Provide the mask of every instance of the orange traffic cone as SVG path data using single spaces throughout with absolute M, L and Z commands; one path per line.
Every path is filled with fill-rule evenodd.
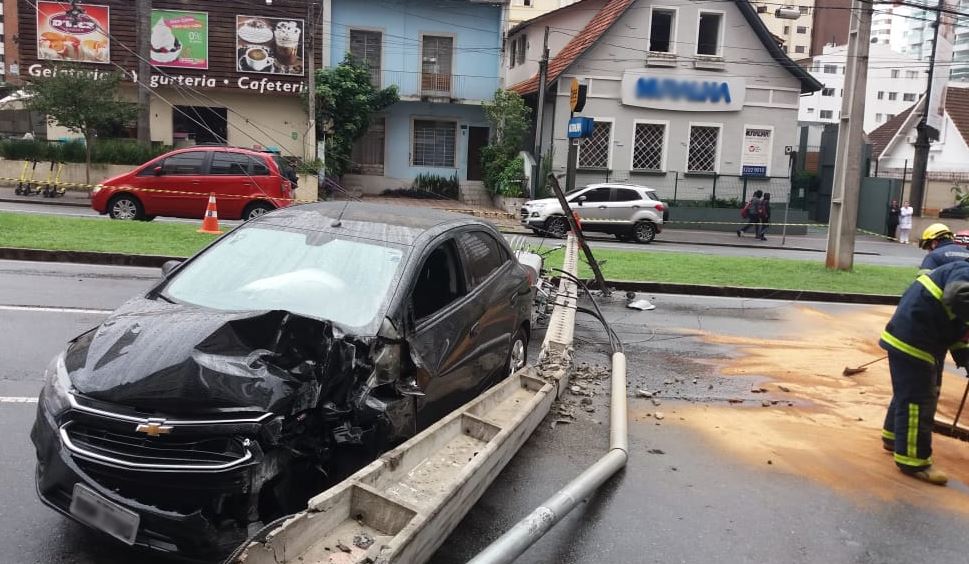
M 213 193 L 210 195 L 201 228 L 197 231 L 200 233 L 215 234 L 223 234 L 219 227 L 216 199 Z

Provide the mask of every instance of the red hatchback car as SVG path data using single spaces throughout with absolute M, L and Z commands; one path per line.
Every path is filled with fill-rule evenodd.
M 225 219 L 251 219 L 274 209 L 292 205 L 297 178 L 294 169 L 278 155 L 248 149 L 219 146 L 197 146 L 167 153 L 128 173 L 108 179 L 92 192 L 92 208 L 101 214 L 109 214 L 113 219 L 136 220 L 151 220 L 158 216 L 203 218 L 209 195 L 214 194 L 217 199 L 219 217 Z

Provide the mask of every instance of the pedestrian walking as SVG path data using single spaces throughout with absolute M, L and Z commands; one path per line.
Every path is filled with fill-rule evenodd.
M 882 333 L 878 344 L 887 351 L 893 392 L 882 430 L 883 449 L 892 451 L 896 465 L 905 474 L 936 485 L 946 485 L 947 475 L 932 465 L 932 431 L 946 353 L 950 353 L 956 365 L 965 369 L 969 363 L 969 348 L 967 326 L 969 322 L 969 261 L 950 262 L 918 278 L 902 296 L 895 312 Z
M 900 207 L 897 200 L 892 200 L 889 205 L 887 219 L 887 230 L 886 235 L 890 238 L 896 238 L 899 223 Z
M 905 201 L 899 211 L 899 222 L 898 226 L 899 230 L 899 242 L 903 244 L 909 244 L 909 236 L 912 226 L 912 218 L 914 211 L 909 202 Z
M 759 210 L 759 219 L 760 223 L 757 228 L 756 233 L 756 238 L 761 240 L 766 241 L 765 235 L 770 223 L 771 210 L 770 203 L 771 193 L 764 193 L 761 202 Z
M 738 238 L 749 229 L 753 227 L 756 235 L 759 223 L 759 211 L 763 194 L 762 190 L 756 190 L 750 200 L 741 211 L 741 216 L 747 219 L 748 223 L 736 231 Z
M 927 227 L 923 232 L 919 242 L 921 248 L 929 251 L 924 258 L 920 266 L 919 274 L 924 274 L 947 263 L 969 260 L 969 249 L 955 243 L 953 233 L 946 224 L 936 223 Z

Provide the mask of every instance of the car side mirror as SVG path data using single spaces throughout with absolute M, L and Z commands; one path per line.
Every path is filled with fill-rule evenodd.
M 588 199 L 587 198 L 584 194 L 583 196 L 579 196 L 576 200 L 578 202 L 579 206 L 583 206 L 584 202 Z
M 182 261 L 176 260 L 169 260 L 164 263 L 161 267 L 162 276 L 167 279 L 174 270 L 180 265 Z
M 155 176 L 161 176 L 163 172 L 163 170 L 161 166 L 156 166 L 153 170 Z

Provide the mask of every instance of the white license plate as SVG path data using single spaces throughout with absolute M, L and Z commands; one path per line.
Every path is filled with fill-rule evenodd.
M 139 515 L 103 497 L 83 484 L 77 483 L 74 487 L 72 501 L 70 507 L 70 513 L 81 521 L 130 545 L 134 545 L 140 521 Z

